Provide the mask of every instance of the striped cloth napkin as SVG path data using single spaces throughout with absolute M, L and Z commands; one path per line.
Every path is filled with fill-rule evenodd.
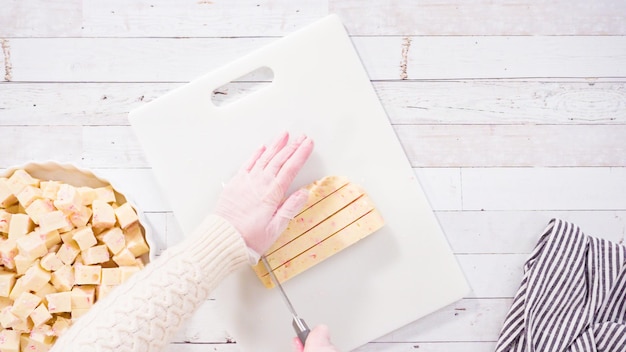
M 496 352 L 603 352 L 626 351 L 626 249 L 623 245 L 585 235 L 576 225 L 557 219 L 552 219 L 530 257 L 525 264 L 523 280 L 505 320 L 496 348 Z

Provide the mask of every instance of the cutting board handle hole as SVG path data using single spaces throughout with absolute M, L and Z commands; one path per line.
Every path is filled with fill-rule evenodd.
M 264 66 L 252 71 L 212 91 L 211 100 L 215 106 L 222 106 L 229 105 L 259 90 L 269 86 L 272 82 L 274 78 L 274 73 L 271 68 Z

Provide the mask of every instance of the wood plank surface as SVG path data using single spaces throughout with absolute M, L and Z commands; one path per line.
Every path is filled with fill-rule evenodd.
M 626 210 L 585 210 L 563 211 L 549 209 L 525 211 L 521 210 L 509 211 L 436 211 L 436 215 L 445 233 L 452 250 L 458 254 L 529 254 L 533 250 L 548 224 L 552 218 L 557 218 L 574 223 L 580 227 L 585 234 L 619 243 L 624 243 L 626 232 Z M 611 197 L 605 194 L 607 200 Z
M 358 352 L 384 351 L 391 352 L 405 352 L 410 351 L 415 352 L 418 348 L 420 352 L 464 352 L 468 351 L 481 352 L 492 352 L 495 348 L 495 342 L 417 342 L 415 343 L 371 343 L 355 350 Z
M 405 152 L 413 167 L 435 166 L 464 167 L 513 167 L 540 166 L 556 167 L 579 166 L 599 167 L 614 166 L 626 166 L 626 125 L 470 125 L 401 125 L 395 127 L 396 135 L 405 146 Z
M 569 1 L 561 0 L 555 1 L 527 0 L 523 2 L 476 0 L 457 2 L 434 0 L 416 2 L 411 0 L 397 0 L 392 2 L 383 0 L 368 1 L 367 6 L 357 0 L 321 0 L 291 1 L 287 0 L 253 1 L 186 0 L 173 2 L 165 0 L 136 0 L 130 7 L 126 1 L 69 0 L 52 4 L 42 0 L 11 1 L 5 0 L 1 3 L 6 11 L 0 12 L 0 22 L 9 24 L 0 28 L 0 37 L 68 36 L 77 37 L 165 37 L 188 36 L 197 37 L 244 36 L 282 36 L 328 13 L 335 13 L 342 17 L 351 35 L 383 36 L 392 35 L 552 35 L 622 35 L 626 33 L 626 5 L 623 1 L 601 0 L 592 2 L 580 0 Z
M 431 81 L 397 82 L 375 82 L 374 87 L 393 124 L 409 124 L 413 125 L 430 124 L 487 124 L 491 125 L 508 124 L 574 124 L 578 125 L 605 124 L 626 124 L 626 86 L 624 82 L 608 81 L 599 81 L 595 78 L 564 82 L 533 80 L 518 81 L 510 80 Z
M 608 168 L 470 168 L 462 170 L 463 206 L 465 210 L 626 210 L 626 168 Z
M 0 23 L 8 23 L 12 25 L 0 28 L 0 36 L 27 37 L 65 36 L 80 37 L 176 37 L 183 36 L 206 37 L 235 36 L 282 36 L 328 13 L 327 0 L 303 1 L 276 0 L 270 1 L 211 1 L 197 0 L 169 1 L 165 0 L 135 1 L 130 5 L 125 1 L 71 0 L 52 6 L 48 5 L 46 1 L 3 1 L 6 11 L 0 12 Z M 26 22 L 21 18 L 29 18 Z
M 375 81 L 373 85 L 389 117 L 391 123 L 396 125 L 471 124 L 524 124 L 553 125 L 570 124 L 575 125 L 626 124 L 626 81 L 581 79 L 563 82 L 534 80 L 520 81 L 500 79 L 496 80 L 445 81 Z M 0 83 L 0 125 L 128 125 L 128 112 L 185 83 L 140 83 Z M 218 98 L 237 92 L 247 93 L 255 83 L 238 82 L 231 85 L 231 91 L 222 91 Z
M 626 36 L 580 36 L 572 37 L 530 36 L 508 37 L 496 36 L 484 37 L 462 36 L 414 37 L 407 39 L 398 36 L 384 37 L 353 37 L 352 40 L 371 80 L 426 79 L 478 79 L 501 78 L 593 78 L 626 76 L 626 67 L 620 64 L 626 59 Z M 18 38 L 5 40 L 9 44 L 12 63 L 11 82 L 186 82 L 204 73 L 208 72 L 275 40 L 275 38 Z M 40 60 L 41 56 L 54 59 Z
M 0 28 L 0 37 L 27 37 L 36 36 L 40 37 L 61 36 L 74 36 L 78 35 L 82 20 L 82 0 L 71 0 L 52 2 L 44 0 L 35 0 L 19 1 L 1 0 L 0 5 L 3 11 L 0 11 L 0 23 L 4 24 Z
M 544 125 L 398 125 L 394 128 L 412 166 L 419 167 L 591 167 L 626 167 L 626 125 L 572 125 L 564 126 Z M 6 167 L 32 160 L 45 160 L 49 159 L 77 163 L 90 167 L 104 168 L 121 167 L 150 167 L 130 126 L 0 126 L 0 134 L 5 135 L 0 142 L 1 166 Z M 51 143 L 60 143 L 59 147 L 39 152 L 38 148 Z M 14 145 L 27 146 L 15 152 L 10 147 Z
M 523 1 L 502 1 L 474 0 L 454 2 L 442 0 L 414 1 L 409 0 L 399 1 L 390 1 L 380 0 L 368 1 L 367 6 L 358 1 L 337 1 L 329 1 L 329 11 L 336 13 L 345 18 L 346 24 L 351 34 L 368 35 L 489 35 L 496 33 L 507 35 L 592 35 L 615 34 L 622 35 L 626 33 L 626 4 L 622 1 L 601 0 L 592 2 L 559 0 L 546 2 L 541 0 Z

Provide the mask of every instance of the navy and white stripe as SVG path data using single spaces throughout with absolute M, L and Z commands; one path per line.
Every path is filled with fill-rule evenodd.
M 505 320 L 495 352 L 605 352 L 626 351 L 626 247 L 619 244 L 585 235 L 576 225 L 557 219 L 552 219 L 530 257 L 525 264 L 523 280 Z

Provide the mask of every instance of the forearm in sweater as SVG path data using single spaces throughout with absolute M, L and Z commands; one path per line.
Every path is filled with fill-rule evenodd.
M 77 321 L 55 344 L 51 352 L 106 351 L 124 352 L 159 351 L 167 344 L 184 321 L 208 298 L 209 294 L 226 275 L 248 262 L 248 254 L 246 246 L 242 238 L 230 224 L 218 216 L 212 215 L 205 219 L 195 232 L 180 244 L 167 250 L 163 254 L 126 282 L 115 289 L 104 299 L 95 304 L 91 310 Z

